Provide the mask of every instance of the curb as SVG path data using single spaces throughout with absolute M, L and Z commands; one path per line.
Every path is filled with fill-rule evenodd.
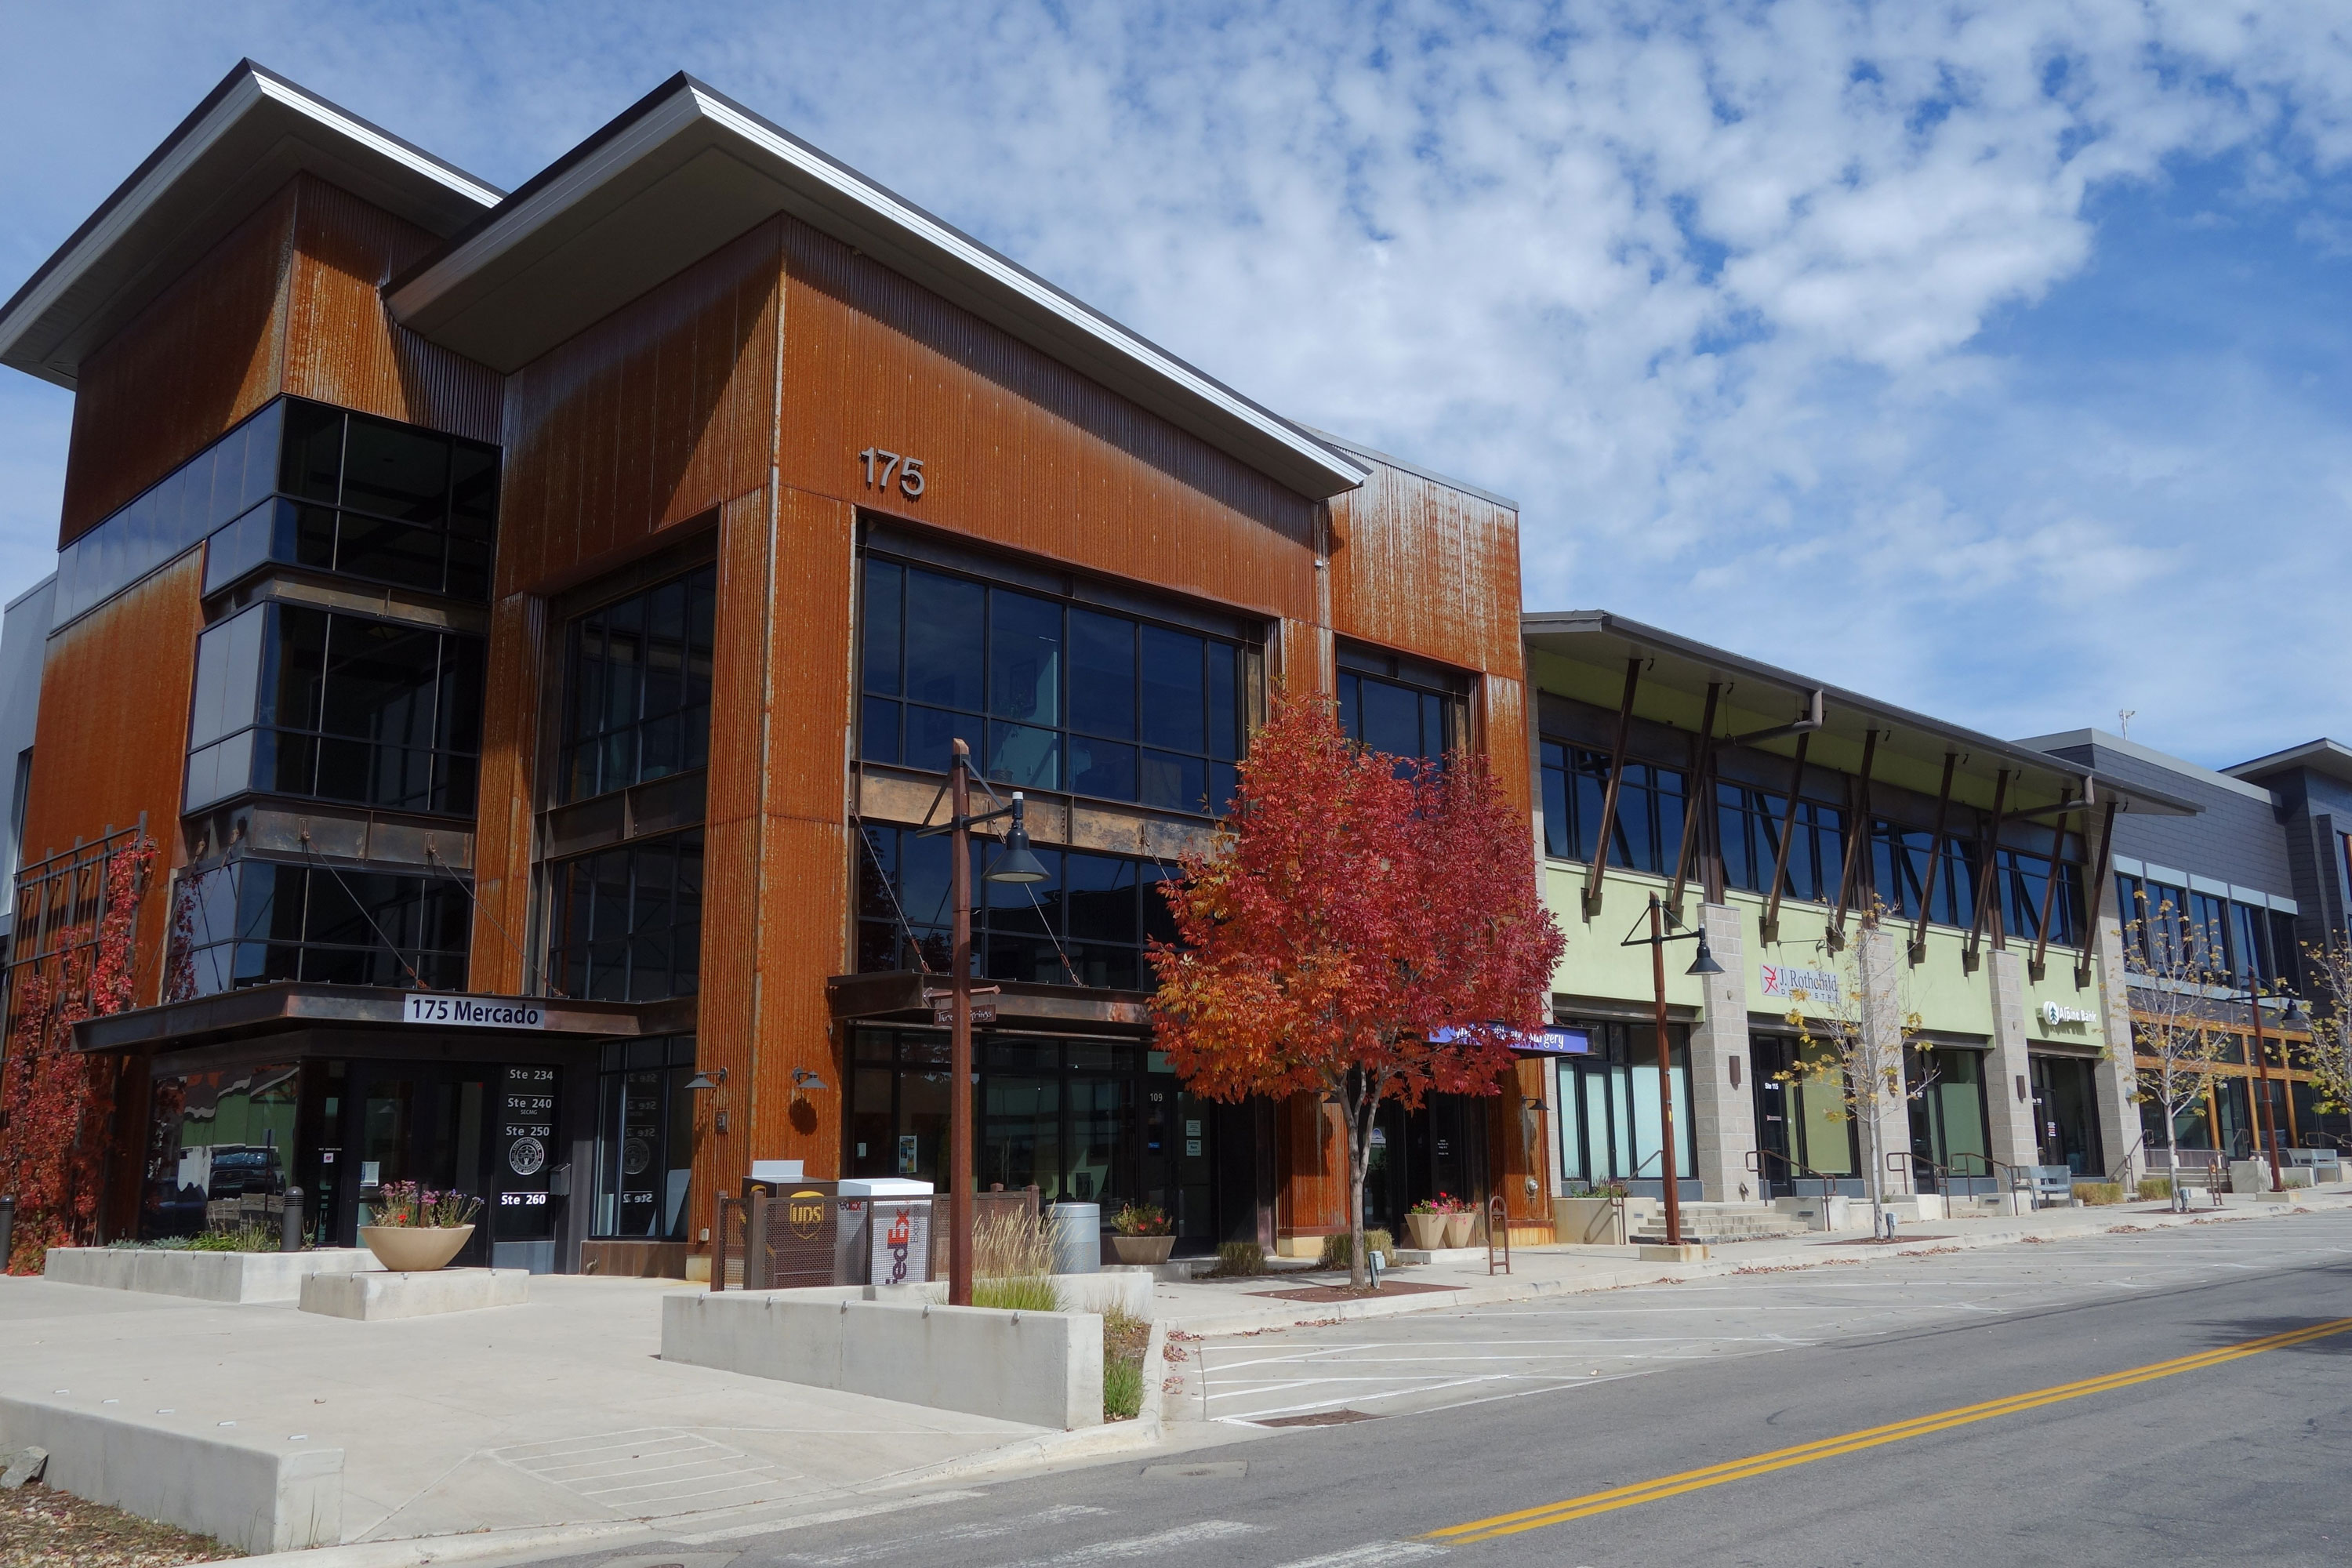
M 1530 1279 L 1521 1282 L 1471 1285 L 1445 1292 L 1444 1300 L 1433 1301 L 1423 1296 L 1301 1306 L 1301 1313 L 1287 1321 L 1268 1313 L 1171 1316 L 1162 1320 L 1170 1331 L 1204 1336 L 1232 1335 L 1479 1306 L 1731 1275 L 1742 1269 L 1851 1262 L 2018 1244 L 2029 1238 L 2053 1241 L 2103 1235 L 2118 1223 L 2151 1229 L 2286 1215 L 2299 1209 L 2313 1213 L 2352 1208 L 2352 1194 L 2322 1194 L 2296 1202 L 2204 1210 L 2184 1214 L 2136 1212 L 2117 1206 L 2096 1219 L 2045 1227 L 2023 1226 L 1887 1246 L 1861 1241 L 1808 1243 L 1806 1251 L 1780 1251 L 1690 1263 L 1626 1268 L 1565 1279 Z
M 425 1564 L 478 1561 L 521 1552 L 555 1550 L 574 1544 L 584 1550 L 636 1538 L 654 1542 L 664 1538 L 640 1521 L 617 1521 L 606 1523 L 529 1528 L 460 1535 L 445 1535 L 344 1543 L 237 1559 L 242 1568 L 419 1568 Z

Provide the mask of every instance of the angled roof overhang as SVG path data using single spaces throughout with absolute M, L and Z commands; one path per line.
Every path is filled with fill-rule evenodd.
M 2230 777 L 2256 784 L 2287 772 L 2305 769 L 2342 783 L 2352 783 L 2352 749 L 2330 739 L 2322 738 L 2220 770 Z
M 2095 808 L 2113 802 L 2119 809 L 2142 815 L 2190 816 L 2202 809 L 2189 801 L 2126 783 L 2023 746 L 1884 702 L 1605 611 L 1532 613 L 1522 616 L 1523 637 L 1528 647 L 1587 663 L 1622 666 L 1633 657 L 1645 661 L 1639 686 L 1696 696 L 1717 681 L 1729 685 L 1739 708 L 1776 722 L 1818 711 L 1822 734 L 1860 742 L 1865 731 L 1876 731 L 1879 768 L 1897 757 L 1937 766 L 1948 752 L 1964 752 L 1973 770 L 2008 769 L 2012 777 L 2011 805 L 2025 812 L 2067 801 Z M 1783 752 L 1793 743 L 1786 733 L 1752 736 Z
M 1360 486 L 1365 468 L 974 239 L 683 73 L 630 108 L 392 284 L 386 293 L 397 320 L 431 340 L 503 373 L 519 368 L 718 247 L 778 213 L 793 215 L 1302 494 L 1319 500 Z
M 82 361 L 296 173 L 309 172 L 436 235 L 453 234 L 499 199 L 502 192 L 249 61 L 244 59 L 0 309 L 0 362 L 71 389 Z

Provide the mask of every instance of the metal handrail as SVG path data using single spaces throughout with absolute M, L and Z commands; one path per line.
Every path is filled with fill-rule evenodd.
M 2006 1190 L 2012 1194 L 2021 1191 L 2032 1192 L 2034 1180 L 2029 1174 L 2021 1186 L 2018 1176 L 2030 1169 L 1996 1159 L 1989 1155 L 1969 1151 L 1962 1151 L 1952 1154 L 1953 1161 L 1972 1160 L 1983 1163 L 1988 1168 L 1985 1173 L 1989 1178 L 1994 1176 L 1996 1172 L 2007 1173 Z M 2039 1200 L 2037 1195 L 2035 1202 L 2038 1208 Z
M 1831 1228 L 1829 1199 L 1832 1195 L 1832 1184 L 1835 1179 L 1828 1173 L 1818 1171 L 1778 1151 L 1769 1151 L 1758 1148 L 1748 1152 L 1745 1168 L 1759 1176 L 1759 1181 L 1766 1179 L 1766 1173 L 1759 1161 L 1764 1157 L 1778 1159 L 1790 1168 L 1792 1187 L 1798 1172 L 1819 1179 L 1822 1184 L 1822 1228 L 1825 1233 Z
M 2122 1163 L 2108 1173 L 2105 1179 L 2110 1183 L 2121 1184 L 2129 1173 L 2134 1156 L 2140 1152 L 2147 1138 L 2144 1129 L 2126 1155 Z

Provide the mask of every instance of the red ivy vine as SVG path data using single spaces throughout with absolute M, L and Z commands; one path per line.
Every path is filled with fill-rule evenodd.
M 47 1247 L 87 1241 L 95 1234 L 113 1100 L 114 1065 L 111 1058 L 85 1056 L 73 1048 L 73 1026 L 86 1018 L 122 1011 L 131 1000 L 136 910 L 157 849 L 152 838 L 142 838 L 106 859 L 94 933 L 61 932 L 63 951 L 56 960 L 26 966 L 16 979 L 6 1057 L 0 1066 L 0 1191 L 16 1194 L 17 1208 L 8 1272 L 38 1273 Z

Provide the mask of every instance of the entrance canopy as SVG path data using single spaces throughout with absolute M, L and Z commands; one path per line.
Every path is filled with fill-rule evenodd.
M 405 1032 L 478 1030 L 486 1037 L 521 1035 L 560 1039 L 656 1037 L 695 1032 L 698 999 L 692 996 L 651 1003 L 593 1002 L 546 997 L 505 997 L 284 982 L 84 1020 L 74 1027 L 74 1047 L 83 1052 L 115 1052 L 148 1047 L 174 1049 L 231 1042 L 320 1026 Z
M 1149 994 L 1019 982 L 975 980 L 974 1008 L 993 1007 L 994 1019 L 974 1019 L 986 1026 L 1031 1033 L 1080 1034 L 1098 1037 L 1148 1039 L 1150 1034 Z M 943 1005 L 949 984 L 947 976 L 904 970 L 830 977 L 826 983 L 829 1015 L 836 1020 L 929 1026 L 936 1021 L 935 1005 Z

